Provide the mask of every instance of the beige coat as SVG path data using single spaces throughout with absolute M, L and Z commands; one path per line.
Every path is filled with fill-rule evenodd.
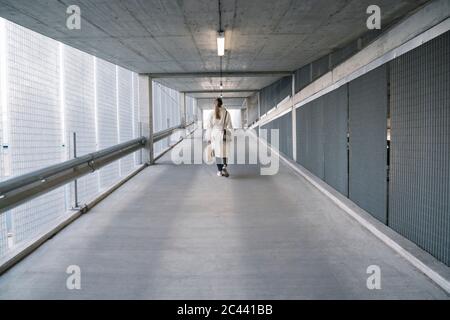
M 220 107 L 220 119 L 216 119 L 214 109 L 210 114 L 206 126 L 206 137 L 207 141 L 211 141 L 212 147 L 214 151 L 216 157 L 223 158 L 228 158 L 230 153 L 231 141 L 223 142 L 223 129 L 229 129 L 231 132 L 232 127 L 231 116 L 229 112 L 224 107 Z M 225 127 L 224 124 L 225 113 L 228 113 L 226 120 Z

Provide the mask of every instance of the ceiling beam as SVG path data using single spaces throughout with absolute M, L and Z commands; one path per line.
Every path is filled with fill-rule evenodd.
M 239 93 L 246 92 L 250 93 L 257 92 L 260 90 L 254 89 L 232 89 L 228 90 L 199 90 L 185 91 L 181 91 L 187 94 L 192 94 L 211 93 L 225 93 L 223 94 L 230 93 Z
M 227 71 L 222 73 L 218 72 L 204 72 L 170 73 L 147 73 L 148 76 L 155 79 L 160 78 L 208 78 L 231 77 L 277 77 L 288 76 L 294 73 L 290 71 Z
M 236 96 L 237 97 L 232 96 L 234 97 L 225 97 L 221 98 L 224 100 L 233 99 L 245 99 L 249 97 L 247 96 L 238 96 L 240 97 Z M 217 97 L 215 96 L 213 97 L 196 97 L 197 100 L 213 100 Z

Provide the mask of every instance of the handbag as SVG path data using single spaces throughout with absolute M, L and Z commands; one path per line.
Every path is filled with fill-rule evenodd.
M 230 130 L 225 128 L 226 124 L 227 114 L 228 116 L 228 111 L 225 111 L 225 114 L 223 126 L 223 141 L 226 142 L 231 141 L 231 132 Z
M 204 160 L 207 164 L 211 164 L 213 163 L 215 158 L 215 154 L 214 149 L 213 149 L 211 144 L 208 144 L 206 148 L 205 147 Z

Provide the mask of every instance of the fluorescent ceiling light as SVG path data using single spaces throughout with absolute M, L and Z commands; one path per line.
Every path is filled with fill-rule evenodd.
M 225 37 L 224 32 L 219 32 L 217 38 L 217 44 L 218 56 L 224 56 L 225 48 Z

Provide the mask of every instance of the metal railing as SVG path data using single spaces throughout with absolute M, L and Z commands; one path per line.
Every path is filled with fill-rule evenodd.
M 96 152 L 94 152 L 50 166 L 1 182 L 0 183 L 0 213 L 11 209 L 21 204 L 41 195 L 61 186 L 89 173 L 93 172 L 108 164 L 140 149 L 146 145 L 147 141 L 146 137 L 140 137 Z M 153 134 L 153 143 L 168 137 L 177 130 L 186 128 L 194 124 L 192 123 L 177 126 L 160 131 Z
M 96 152 L 95 152 L 60 163 L 53 165 L 22 175 L 12 178 L 0 183 L 0 212 L 4 212 L 63 185 L 75 180 L 80 177 L 95 171 L 108 164 L 121 158 L 142 148 L 146 145 L 147 141 L 146 137 L 140 137 Z M 185 129 L 195 123 L 193 122 L 188 124 L 172 127 L 153 134 L 153 141 L 154 143 L 172 135 L 177 129 Z
M 7 211 L 44 193 L 46 193 L 56 188 L 74 180 L 86 174 L 94 171 L 108 164 L 140 149 L 144 147 L 147 141 L 145 137 L 141 137 L 95 152 L 38 170 L 10 179 L 0 183 L 0 212 Z
M 176 130 L 186 128 L 182 125 L 178 126 L 177 126 L 166 129 L 153 134 L 153 141 L 154 143 L 159 141 L 172 135 Z
M 89 174 L 127 155 L 146 147 L 149 142 L 146 137 L 141 137 L 98 151 L 38 170 L 0 182 L 0 214 L 31 200 L 52 190 L 74 181 L 82 176 Z M 81 207 L 74 207 L 71 213 L 63 218 L 54 220 L 48 230 L 44 230 L 39 235 L 34 236 L 8 252 L 5 256 L 0 257 L 0 275 L 62 229 L 98 203 L 143 169 L 148 164 L 147 162 L 95 198 Z M 188 129 L 196 122 L 192 122 L 188 124 L 174 127 L 153 134 L 153 143 L 170 136 L 178 129 L 186 129 L 190 131 L 187 137 L 195 131 L 195 125 L 193 130 Z M 181 137 L 171 148 L 182 141 Z M 170 148 L 162 153 L 165 154 Z
M 192 121 L 191 123 L 185 125 L 181 125 L 169 128 L 158 132 L 153 134 L 153 142 L 157 142 L 172 135 L 175 131 L 181 129 L 185 129 L 194 124 L 196 122 Z

